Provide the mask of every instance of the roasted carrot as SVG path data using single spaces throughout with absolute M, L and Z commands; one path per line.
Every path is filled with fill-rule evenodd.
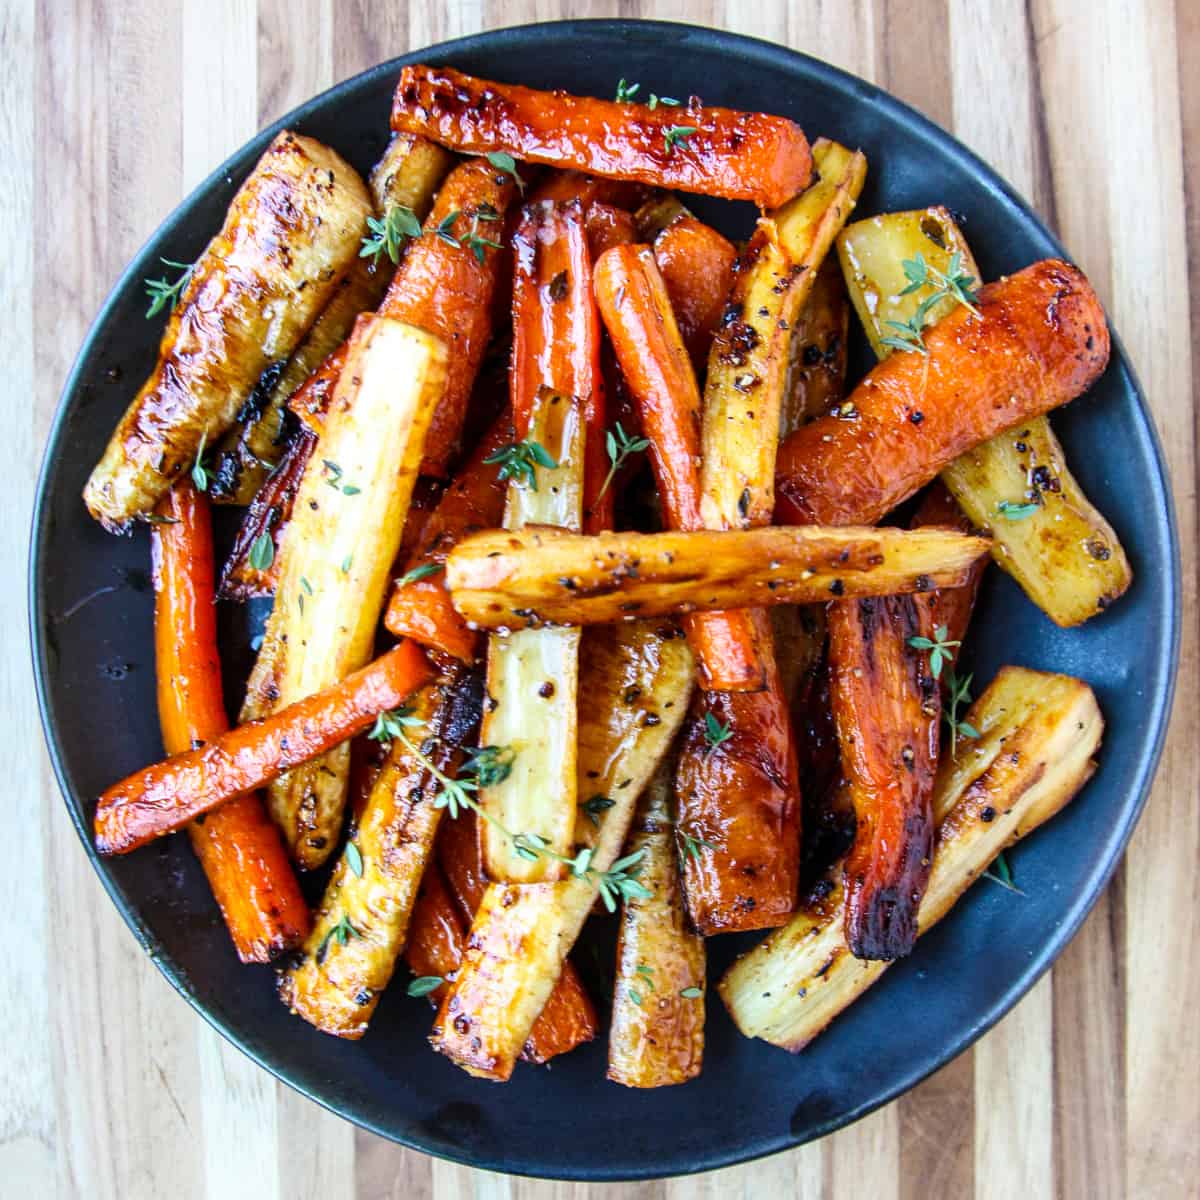
M 412 243 L 379 310 L 380 314 L 407 322 L 442 337 L 451 349 L 447 390 L 430 430 L 422 472 L 441 477 L 459 444 L 467 405 L 492 329 L 492 301 L 501 255 L 495 246 L 513 191 L 513 181 L 481 158 L 457 166 L 442 185 L 421 237 Z
M 713 335 L 733 286 L 736 252 L 732 244 L 714 229 L 686 213 L 678 217 L 659 233 L 653 243 L 655 261 L 662 275 L 682 337 L 695 367 L 698 371 L 706 362 Z
M 325 358 L 319 367 L 289 398 L 288 407 L 304 425 L 318 434 L 323 427 L 325 415 L 344 366 L 349 346 L 349 337 Z
M 627 180 L 607 178 L 573 170 L 556 170 L 547 172 L 530 197 L 534 202 L 547 201 L 568 202 L 578 199 L 587 210 L 596 205 L 631 211 L 642 203 L 647 193 L 646 186 Z
M 763 207 L 777 207 L 807 185 L 811 171 L 811 151 L 800 127 L 785 118 L 704 106 L 696 96 L 680 107 L 618 103 L 485 81 L 450 69 L 417 65 L 404 68 L 393 99 L 392 128 L 418 134 L 464 153 L 507 151 L 517 158 L 670 188 L 756 202 Z
M 412 913 L 404 955 L 406 963 L 416 978 L 440 978 L 443 982 L 426 994 L 435 1006 L 439 1005 L 445 988 L 445 981 L 451 979 L 463 957 L 466 934 L 458 909 L 436 862 L 428 862 L 422 875 L 419 893 Z
M 650 441 L 649 451 L 666 524 L 675 530 L 702 530 L 699 476 L 700 430 L 700 398 L 695 377 L 674 318 L 666 288 L 651 251 L 647 247 L 619 246 L 607 251 L 595 265 L 595 287 L 599 308 L 626 382 L 638 408 L 643 433 Z M 754 626 L 743 611 L 687 616 L 684 628 L 700 665 L 703 686 L 719 690 L 752 691 L 764 687 L 765 672 Z
M 579 200 L 563 205 L 549 201 L 525 206 L 512 240 L 514 265 L 511 394 L 516 439 L 527 438 L 531 409 L 540 387 L 581 400 L 584 417 L 585 527 L 589 533 L 612 527 L 612 492 L 600 494 L 607 468 L 604 446 L 606 413 L 604 383 L 600 368 L 600 328 L 592 287 L 592 267 L 583 207 Z
M 892 596 L 837 601 L 828 610 L 832 696 L 842 762 L 856 816 L 856 837 L 845 863 L 846 939 L 855 957 L 891 960 L 911 953 L 917 934 L 916 917 L 927 881 L 933 845 L 932 787 L 937 764 L 941 710 L 938 683 L 930 667 L 931 653 L 912 647 L 912 639 L 934 637 L 927 610 L 916 598 Z
M 453 943 L 454 961 L 444 952 L 450 970 L 420 970 L 410 958 L 410 965 L 416 974 L 437 974 L 447 978 L 458 966 L 464 953 L 467 934 L 488 886 L 479 849 L 475 815 L 466 811 L 456 820 L 442 823 L 437 844 L 438 878 L 448 884 L 453 907 L 460 922 L 460 937 Z M 534 1023 L 520 1058 L 540 1064 L 594 1038 L 598 1026 L 593 1005 L 571 963 L 567 961 L 539 1017 Z M 443 943 L 449 948 L 452 940 L 442 927 L 449 922 L 439 897 L 418 904 L 410 941 L 417 940 L 429 956 Z M 421 924 L 426 921 L 436 922 L 436 928 L 426 931 Z M 441 1001 L 441 988 L 431 996 L 435 1002 Z
M 677 822 L 688 911 L 696 930 L 705 935 L 781 925 L 794 910 L 798 883 L 800 839 L 800 798 L 796 752 L 789 711 L 773 653 L 768 653 L 766 687 L 755 693 L 704 692 L 696 695 L 682 737 L 676 782 Z M 740 610 L 756 625 L 758 639 L 771 647 L 771 630 L 765 609 Z
M 184 479 L 166 494 L 157 511 L 166 521 L 152 527 L 152 549 L 155 596 L 155 642 L 158 707 L 164 745 L 169 755 L 191 750 L 227 732 L 228 723 L 223 701 L 215 622 L 211 519 L 207 498 Z M 301 941 L 310 927 L 309 913 L 279 834 L 257 795 L 247 792 L 187 826 L 191 843 L 208 879 L 241 961 L 264 962 Z
M 604 252 L 614 246 L 632 243 L 637 240 L 633 215 L 628 211 L 611 205 L 594 202 L 586 209 L 586 219 L 589 248 L 593 262 Z
M 385 627 L 398 637 L 408 637 L 425 646 L 467 663 L 475 661 L 479 651 L 479 637 L 455 610 L 446 591 L 442 567 L 448 554 L 462 537 L 477 530 L 499 527 L 503 516 L 507 484 L 499 480 L 500 464 L 485 461 L 514 440 L 511 414 L 507 409 L 497 420 L 445 492 L 424 525 L 417 547 L 405 562 L 405 571 L 392 595 L 385 617 Z
M 397 707 L 432 674 L 421 649 L 407 640 L 349 677 L 264 719 L 238 726 L 201 748 L 185 752 L 137 772 L 103 792 L 95 815 L 95 845 L 104 854 L 126 853 L 176 829 L 238 795 L 265 785 L 284 771 L 320 755 L 366 729 L 380 712 Z
M 1111 345 L 1102 306 L 1082 272 L 1061 260 L 1043 260 L 979 290 L 978 316 L 962 305 L 924 333 L 925 352 L 897 352 L 871 370 L 836 414 L 824 416 L 791 434 L 779 448 L 776 481 L 778 523 L 872 524 L 938 474 L 941 469 L 972 446 L 1032 417 L 1048 412 L 1086 391 L 1105 369 Z
M 289 523 L 296 495 L 306 468 L 317 444 L 318 436 L 306 427 L 295 431 L 275 471 L 269 476 L 248 507 L 222 572 L 219 591 L 221 598 L 241 601 L 274 594 L 278 571 L 278 554 L 284 530 Z
M 974 607 L 980 583 L 989 561 L 988 557 L 981 557 L 970 569 L 966 581 L 958 587 L 940 587 L 923 597 L 930 608 L 932 627 L 945 626 L 947 630 L 945 640 L 949 642 L 961 642 L 965 635 Z M 936 480 L 927 491 L 911 521 L 911 526 L 915 529 L 936 526 L 955 529 L 964 533 L 972 532 L 972 524 L 944 484 Z

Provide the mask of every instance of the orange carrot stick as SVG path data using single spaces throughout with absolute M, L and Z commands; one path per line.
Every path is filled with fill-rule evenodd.
M 809 145 L 798 125 L 782 117 L 703 106 L 695 96 L 680 107 L 618 103 L 485 81 L 451 69 L 417 65 L 404 68 L 393 99 L 392 129 L 421 135 L 464 153 L 508 152 L 517 158 L 670 188 L 756 202 L 767 209 L 777 207 L 808 185 L 812 163 Z
M 186 479 L 177 484 L 160 503 L 157 513 L 171 523 L 156 524 L 152 530 L 156 663 L 158 706 L 164 746 L 169 754 L 183 753 L 218 737 L 229 729 L 222 693 L 215 620 L 211 518 L 207 499 Z M 264 962 L 304 940 L 311 918 L 280 836 L 255 793 L 240 795 L 187 827 L 191 843 L 209 882 L 242 962 Z
M 463 535 L 480 530 L 501 526 L 508 483 L 499 481 L 500 464 L 485 461 L 514 440 L 511 415 L 507 409 L 496 421 L 444 493 L 426 522 L 415 552 L 405 561 L 405 574 L 392 595 L 384 620 L 385 627 L 398 637 L 406 637 L 432 649 L 468 663 L 476 661 L 479 649 L 479 636 L 454 609 L 444 583 L 442 564 Z
M 101 795 L 95 817 L 95 845 L 102 854 L 126 853 L 176 829 L 238 795 L 267 784 L 283 772 L 316 757 L 368 728 L 380 712 L 395 708 L 433 675 L 421 649 L 407 640 L 346 679 L 261 720 L 236 727 L 205 746 L 182 753 L 137 772 L 109 788 Z
M 700 398 L 691 364 L 677 326 L 663 280 L 648 247 L 618 246 L 605 253 L 595 265 L 595 287 L 599 308 L 627 384 L 639 411 L 643 435 L 650 440 L 649 452 L 666 523 L 671 529 L 696 530 L 704 528 L 700 507 L 699 463 L 700 447 Z M 705 689 L 754 692 L 765 686 L 765 671 L 754 625 L 744 611 L 687 615 L 683 625 L 699 663 Z
M 596 532 L 611 527 L 612 495 L 599 495 L 607 469 L 605 450 L 605 390 L 600 365 L 600 326 L 592 289 L 592 267 L 583 207 L 579 200 L 563 204 L 550 201 L 526 205 L 512 240 L 514 265 L 511 395 L 516 439 L 526 438 L 534 400 L 540 387 L 580 399 L 584 411 L 585 532 Z
M 653 243 L 655 261 L 662 275 L 682 337 L 694 365 L 699 369 L 706 363 L 713 335 L 730 295 L 734 280 L 735 247 L 714 229 L 689 215 L 680 215 L 659 233 Z
M 593 262 L 605 251 L 614 246 L 632 243 L 637 240 L 636 227 L 632 213 L 611 205 L 594 202 L 587 208 L 586 219 L 589 248 Z
M 871 370 L 849 397 L 840 414 L 823 416 L 795 431 L 780 446 L 776 469 L 777 523 L 872 524 L 938 474 L 942 468 L 970 448 L 1033 416 L 1041 415 L 1085 392 L 1105 369 L 1111 345 L 1102 305 L 1080 270 L 1060 260 L 1043 260 L 979 290 L 977 315 L 961 305 L 923 334 L 926 352 L 896 352 Z

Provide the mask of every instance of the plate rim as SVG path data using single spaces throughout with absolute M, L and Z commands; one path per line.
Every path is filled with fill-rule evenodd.
M 806 53 L 761 38 L 686 22 L 621 18 L 600 18 L 537 22 L 501 27 L 416 48 L 348 77 L 293 108 L 246 140 L 171 209 L 117 276 L 87 330 L 62 387 L 42 453 L 31 516 L 26 596 L 32 664 L 40 721 L 53 771 L 69 818 L 102 885 L 128 927 L 170 985 L 206 1023 L 262 1069 L 328 1111 L 389 1141 L 462 1165 L 526 1177 L 588 1182 L 624 1182 L 685 1176 L 755 1160 L 817 1140 L 864 1117 L 903 1095 L 965 1050 L 1002 1019 L 1031 990 L 1068 945 L 1108 885 L 1146 805 L 1164 749 L 1177 686 L 1182 622 L 1182 570 L 1174 495 L 1156 421 L 1122 340 L 1109 319 L 1114 352 L 1110 364 L 1123 374 L 1122 387 L 1132 393 L 1145 424 L 1154 468 L 1154 509 L 1165 522 L 1170 554 L 1165 570 L 1167 634 L 1154 655 L 1163 681 L 1153 709 L 1153 725 L 1120 819 L 1097 846 L 1096 865 L 1054 932 L 994 1004 L 929 1062 L 920 1064 L 865 1103 L 817 1123 L 804 1135 L 766 1135 L 744 1149 L 723 1149 L 678 1169 L 644 1168 L 614 1172 L 602 1162 L 573 1170 L 505 1160 L 503 1155 L 474 1154 L 437 1144 L 410 1130 L 402 1133 L 328 1099 L 267 1059 L 235 1028 L 198 998 L 178 963 L 160 951 L 155 938 L 95 850 L 82 814 L 85 800 L 67 776 L 65 747 L 51 716 L 46 611 L 40 581 L 44 571 L 43 545 L 51 519 L 50 477 L 67 424 L 70 401 L 93 354 L 96 337 L 133 278 L 140 276 L 153 248 L 177 225 L 197 198 L 222 185 L 243 157 L 260 153 L 276 132 L 298 123 L 371 80 L 397 74 L 404 64 L 491 49 L 509 39 L 617 38 L 632 31 L 678 38 L 682 34 L 744 56 L 764 58 L 787 70 L 799 69 L 816 84 L 854 92 L 860 102 L 876 105 L 912 136 L 948 147 L 974 174 L 978 182 L 1018 217 L 1032 224 L 1060 256 L 1073 261 L 1057 236 L 1019 192 L 997 170 L 948 131 L 880 86 Z

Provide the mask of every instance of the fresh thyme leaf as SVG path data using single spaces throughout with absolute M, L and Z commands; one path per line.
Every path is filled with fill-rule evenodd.
M 191 477 L 194 485 L 199 492 L 207 492 L 209 484 L 209 473 L 204 464 L 204 459 L 207 436 L 207 430 L 202 435 L 195 462 L 192 468 Z
M 267 571 L 274 563 L 275 549 L 272 535 L 269 529 L 261 533 L 254 541 L 248 555 L 249 565 L 254 569 L 260 571 Z
M 518 173 L 515 159 L 511 154 L 501 151 L 495 151 L 488 154 L 487 158 L 490 164 L 503 172 L 511 175 L 519 191 L 523 196 L 525 189 L 525 183 Z
M 616 801 L 604 795 L 598 794 L 592 797 L 581 805 L 594 826 L 598 828 L 600 823 L 599 818 L 600 813 L 615 806 Z
M 361 878 L 363 874 L 363 862 L 361 853 L 353 841 L 349 841 L 346 846 L 345 857 L 349 868 L 355 876 Z
M 669 127 L 664 131 L 664 135 L 668 156 L 672 154 L 676 146 L 684 142 L 699 131 L 697 127 L 674 125 Z
M 361 490 L 358 486 L 352 485 L 344 485 L 341 490 L 344 495 L 349 497 L 360 494 Z
M 141 520 L 150 525 L 173 525 L 181 523 L 178 519 L 155 513 L 142 515 Z
M 484 459 L 485 464 L 500 464 L 498 478 L 501 482 L 512 479 L 537 491 L 536 466 L 552 469 L 558 468 L 558 464 L 539 442 L 528 439 L 503 447 Z
M 885 320 L 884 325 L 897 330 L 895 334 L 880 338 L 881 343 L 897 350 L 928 354 L 922 335 L 930 313 L 942 300 L 952 299 L 978 315 L 974 277 L 963 271 L 961 253 L 956 252 L 950 257 L 945 274 L 930 265 L 920 252 L 911 260 L 902 260 L 902 267 L 909 283 L 898 295 L 905 296 L 929 287 L 932 292 L 922 301 L 908 322 Z
M 704 840 L 695 838 L 687 834 L 681 834 L 683 846 L 683 857 L 692 859 L 698 862 L 701 858 L 701 849 L 707 849 L 713 851 L 717 850 L 716 846 Z
M 614 428 L 606 433 L 606 449 L 610 464 L 610 468 L 596 497 L 597 501 L 604 495 L 619 469 L 631 455 L 645 451 L 651 445 L 647 438 L 631 438 L 624 430 L 619 421 Z
M 895 329 L 898 333 L 880 338 L 881 343 L 897 350 L 909 352 L 916 352 L 924 355 L 928 353 L 923 340 L 923 322 L 918 322 L 915 313 L 913 318 L 904 323 L 889 319 L 884 321 L 884 325 Z
M 707 753 L 711 753 L 732 737 L 731 723 L 723 723 L 711 712 L 706 712 L 705 717 L 705 724 L 704 735 L 708 748 Z
M 633 987 L 627 988 L 630 999 L 640 1008 L 643 1004 L 643 1000 L 641 994 Z
M 460 210 L 454 210 L 443 218 L 436 227 L 434 231 L 435 236 L 455 247 L 460 247 L 461 243 L 453 233 L 453 225 L 460 215 Z
M 309 595 L 313 595 L 313 589 L 307 578 L 302 576 L 300 579 L 300 583 L 305 592 Z
M 181 270 L 183 272 L 174 283 L 170 283 L 164 278 L 154 280 L 146 279 L 144 283 L 146 292 L 150 299 L 150 304 L 145 314 L 146 318 L 150 318 L 158 314 L 164 307 L 173 310 L 190 279 L 194 268 L 194 264 L 186 264 L 160 257 L 160 262 L 169 267 Z
M 412 711 L 407 705 L 396 709 L 379 713 L 374 725 L 368 734 L 368 738 L 387 743 L 395 738 L 403 737 L 405 727 L 418 726 L 422 724 L 421 719 L 412 715 Z
M 331 477 L 324 480 L 332 487 L 336 489 L 340 486 L 339 482 L 343 474 L 343 470 L 337 463 L 327 459 L 322 459 L 322 464 Z
M 997 513 L 1010 521 L 1018 521 L 1026 519 L 1035 514 L 1041 506 L 1037 503 L 1031 502 L 1022 503 L 1002 499 L 997 505 Z
M 1012 872 L 1004 852 L 1000 852 L 994 860 L 990 868 L 983 872 L 983 877 L 1019 895 L 1025 896 L 1024 891 L 1015 884 Z
M 427 562 L 414 567 L 397 579 L 396 588 L 402 588 L 410 584 L 432 576 L 444 570 L 444 565 L 436 562 Z
M 336 924 L 328 930 L 318 947 L 316 957 L 318 965 L 324 962 L 329 944 L 334 941 L 343 946 L 347 944 L 351 937 L 361 938 L 361 934 L 350 921 L 347 915 L 343 915 Z
M 678 107 L 682 103 L 677 99 L 665 96 L 657 96 L 651 92 L 649 100 L 648 108 L 653 111 L 659 104 L 670 107 Z
M 482 266 L 486 261 L 486 248 L 503 249 L 502 243 L 492 240 L 472 231 L 468 236 L 468 244 L 478 263 Z
M 383 218 L 368 217 L 366 222 L 371 233 L 363 236 L 360 257 L 370 257 L 377 262 L 381 254 L 385 254 L 394 263 L 398 263 L 406 240 L 420 237 L 422 232 L 421 224 L 413 210 L 403 205 L 391 204 Z
M 631 102 L 638 91 L 640 86 L 639 83 L 628 84 L 624 78 L 621 78 L 618 83 L 615 97 L 615 101 L 619 103 Z
M 946 673 L 947 700 L 943 710 L 943 717 L 949 727 L 951 735 L 951 757 L 956 758 L 958 737 L 977 739 L 981 736 L 974 727 L 964 720 L 960 720 L 958 714 L 961 706 L 969 705 L 971 701 L 970 687 L 973 679 L 972 673 L 960 678 L 951 666 Z
M 936 627 L 933 640 L 923 636 L 914 636 L 909 638 L 907 643 L 911 648 L 921 651 L 930 651 L 930 669 L 932 677 L 936 680 L 940 678 L 943 666 L 954 659 L 953 650 L 961 645 L 960 641 L 948 640 L 948 629 L 944 624 Z
M 349 574 L 351 569 L 353 557 L 353 554 L 348 554 L 343 560 L 341 564 L 341 570 L 343 574 Z
M 653 969 L 645 964 L 638 964 L 635 969 L 637 974 L 641 976 L 645 981 L 646 985 L 652 993 L 656 990 L 653 980 Z
M 680 997 L 690 999 L 702 997 L 703 993 L 702 988 L 695 986 L 690 986 L 683 989 L 678 993 Z
M 444 983 L 442 976 L 431 975 L 417 977 L 410 981 L 406 990 L 408 996 L 417 998 L 429 995 Z
M 510 746 L 501 746 L 489 745 L 470 750 L 463 768 L 463 772 L 474 777 L 480 787 L 490 787 L 499 785 L 509 777 L 517 752 Z

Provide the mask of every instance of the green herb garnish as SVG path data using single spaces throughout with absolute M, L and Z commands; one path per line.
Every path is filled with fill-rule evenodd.
M 918 306 L 908 322 L 885 320 L 884 325 L 895 330 L 895 334 L 880 338 L 881 343 L 898 350 L 928 354 L 923 335 L 930 311 L 943 300 L 951 298 L 978 316 L 977 296 L 974 290 L 976 279 L 962 269 L 962 254 L 956 251 L 951 257 L 945 274 L 928 263 L 919 252 L 914 259 L 902 261 L 902 266 L 909 283 L 898 295 L 906 296 L 926 287 L 934 289 Z
M 665 141 L 668 157 L 672 154 L 676 146 L 684 143 L 689 138 L 699 131 L 696 127 L 674 125 L 667 128 L 664 132 Z
M 610 468 L 596 497 L 597 501 L 604 495 L 614 478 L 616 473 L 631 455 L 645 451 L 651 445 L 647 438 L 630 438 L 619 421 L 613 430 L 608 431 L 606 435 L 606 448 L 610 463 Z
M 524 195 L 525 183 L 518 173 L 515 159 L 511 154 L 501 151 L 494 151 L 487 155 L 488 162 L 499 170 L 512 176 L 520 194 Z
M 683 857 L 692 859 L 698 862 L 701 858 L 701 849 L 716 851 L 717 847 L 711 843 L 687 834 L 680 834 L 683 845 Z
M 363 873 L 363 862 L 361 853 L 355 843 L 351 841 L 346 844 L 345 855 L 348 867 L 356 877 L 362 878 Z
M 187 264 L 160 257 L 160 261 L 165 265 L 179 270 L 183 272 L 174 283 L 170 283 L 164 278 L 153 280 L 147 278 L 144 282 L 146 292 L 151 302 L 145 314 L 146 318 L 152 318 L 164 308 L 173 310 L 190 279 L 194 268 L 194 264 Z
M 445 982 L 441 976 L 432 975 L 416 977 L 407 986 L 407 995 L 416 998 L 427 996 L 441 986 Z
M 435 236 L 455 247 L 461 247 L 461 242 L 453 233 L 453 225 L 461 213 L 458 209 L 448 214 L 434 229 Z
M 268 528 L 258 536 L 253 543 L 249 552 L 248 559 L 249 565 L 254 569 L 260 571 L 267 571 L 274 563 L 275 549 L 272 534 Z
M 616 801 L 604 795 L 598 794 L 585 801 L 581 806 L 595 827 L 599 828 L 599 814 L 615 806 Z
M 930 672 L 935 680 L 940 678 L 944 663 L 953 662 L 953 649 L 960 646 L 962 642 L 955 640 L 948 640 L 948 628 L 944 624 L 935 628 L 934 640 L 921 636 L 910 637 L 906 643 L 913 649 L 930 652 Z
M 997 513 L 1010 521 L 1020 521 L 1032 516 L 1038 511 L 1040 505 L 1035 502 L 1016 502 L 1002 499 L 997 505 Z
M 202 435 L 197 454 L 196 460 L 192 468 L 191 477 L 194 485 L 199 492 L 207 492 L 209 484 L 209 473 L 204 463 L 207 434 L 206 430 Z
M 421 222 L 411 208 L 399 204 L 391 204 L 383 218 L 368 217 L 366 221 L 371 234 L 363 236 L 360 257 L 370 257 L 377 262 L 381 254 L 385 254 L 394 264 L 399 262 L 406 240 L 420 237 L 422 232 Z
M 703 991 L 700 987 L 694 986 L 690 986 L 683 989 L 679 992 L 680 997 L 689 999 L 698 998 L 703 995 Z
M 1013 875 L 1005 854 L 1001 852 L 994 860 L 990 868 L 983 872 L 983 877 L 1019 895 L 1025 896 L 1024 891 L 1015 885 Z
M 677 99 L 665 96 L 658 96 L 651 92 L 648 104 L 648 108 L 653 111 L 660 104 L 671 107 L 677 107 L 681 105 L 681 101 Z M 694 128 L 691 132 L 695 132 Z
M 528 485 L 532 490 L 537 491 L 537 485 L 535 467 L 540 466 L 547 469 L 556 469 L 559 465 L 538 441 L 528 439 L 505 446 L 483 460 L 487 464 L 501 464 L 498 479 L 502 482 L 511 479 Z
M 951 732 L 951 758 L 956 757 L 957 747 L 957 740 L 960 736 L 972 739 L 977 739 L 981 736 L 976 728 L 958 717 L 960 706 L 969 705 L 971 701 L 970 686 L 974 675 L 969 674 L 959 678 L 951 666 L 946 673 L 947 701 L 943 711 L 943 716 Z
M 632 102 L 633 98 L 641 87 L 639 83 L 628 84 L 624 78 L 621 78 L 618 83 L 615 98 L 615 102 L 622 103 Z
M 444 565 L 436 562 L 427 562 L 414 567 L 396 580 L 396 588 L 402 588 L 410 584 L 432 576 L 444 570 Z
M 706 712 L 704 734 L 708 749 L 706 753 L 710 754 L 732 737 L 731 723 L 723 723 L 711 712 Z
M 323 963 L 331 940 L 345 946 L 352 937 L 361 938 L 361 934 L 353 925 L 347 916 L 343 915 L 337 923 L 328 930 L 318 947 L 316 957 L 318 965 Z

